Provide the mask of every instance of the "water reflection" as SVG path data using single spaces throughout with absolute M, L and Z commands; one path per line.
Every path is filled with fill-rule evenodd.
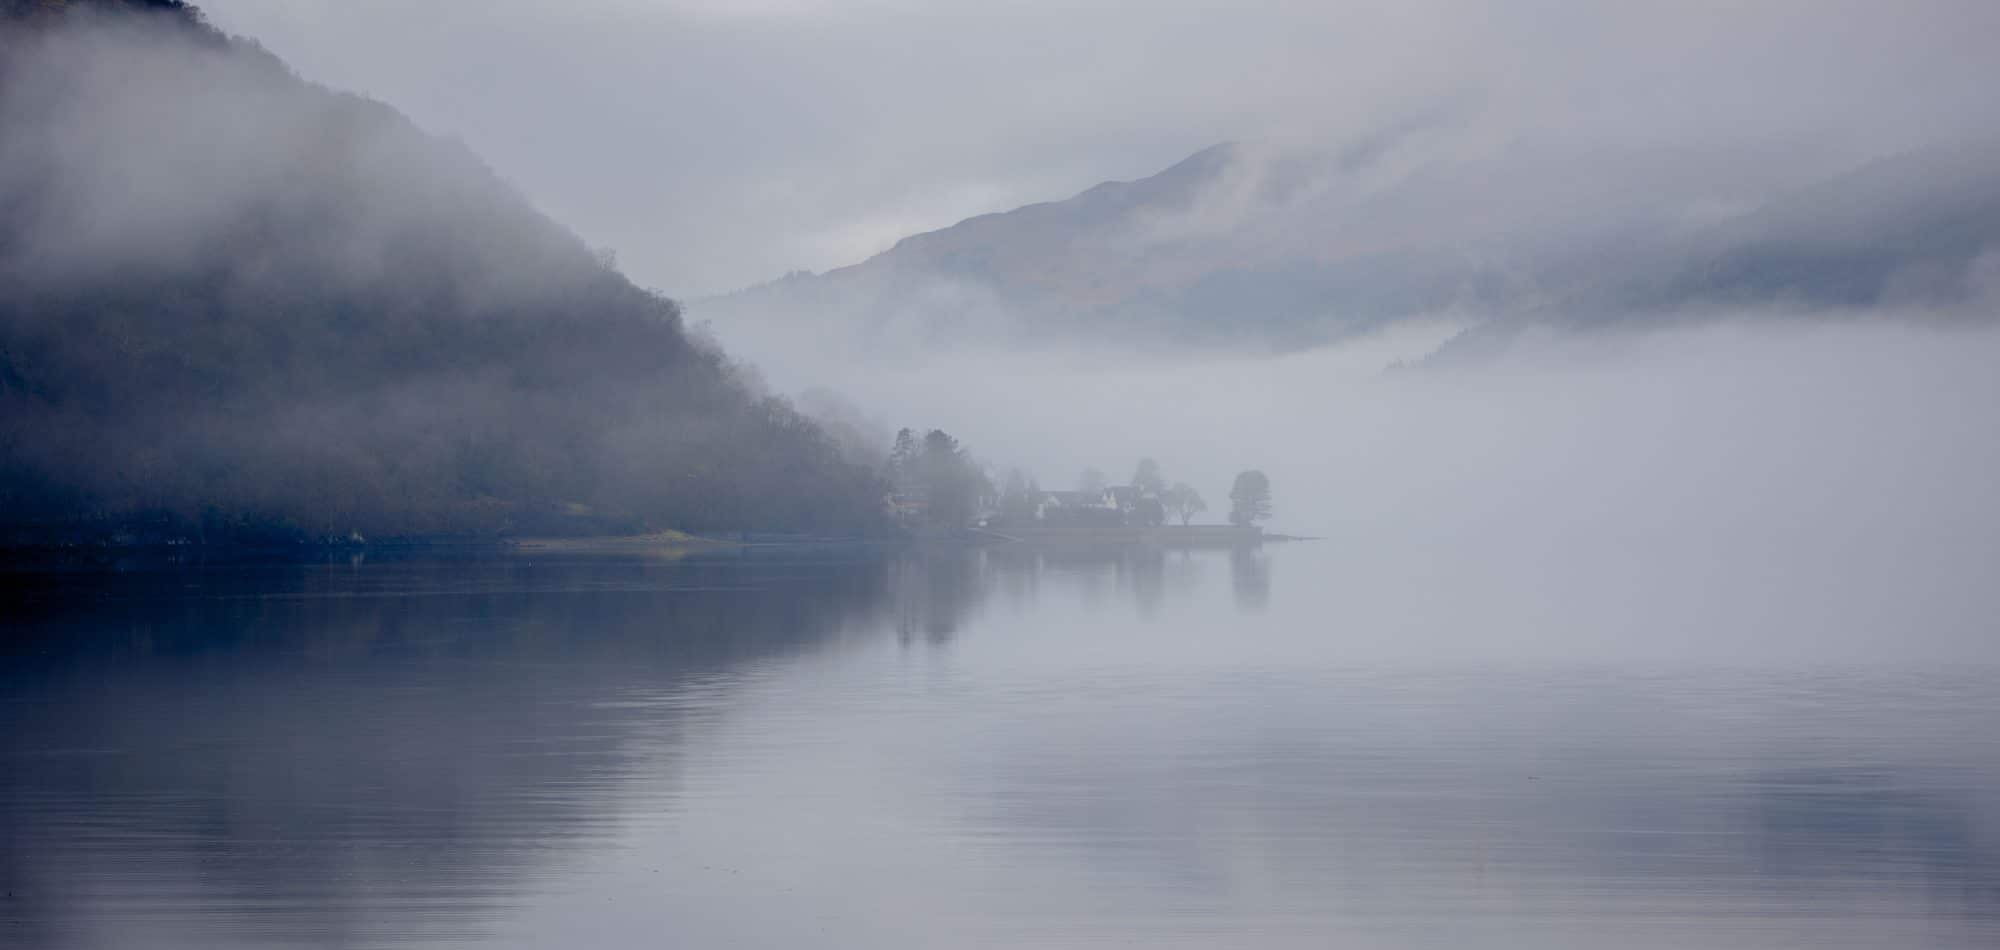
M 1230 550 L 1230 563 L 1232 583 L 1235 599 L 1238 606 L 1247 609 L 1261 609 L 1268 604 L 1270 593 L 1269 567 L 1266 555 L 1260 548 L 1241 547 Z
M 898 559 L 891 566 L 898 635 L 906 644 L 919 638 L 934 644 L 946 643 L 957 631 L 960 623 L 984 596 L 979 576 L 983 553 L 975 549 L 949 547 L 930 552 L 929 556 Z
M 1471 932 L 1498 946 L 1987 946 L 2000 936 L 2000 677 L 1973 663 L 1947 669 L 1513 664 L 1360 661 L 1348 655 L 1334 573 L 1308 548 L 1238 551 L 998 548 L 658 559 L 516 557 L 0 572 L 0 888 L 0 945 L 25 947 L 656 943 L 832 946 L 1073 945 L 1102 941 L 1187 946 L 1452 945 Z
M 1501 946 L 1980 946 L 2000 933 L 2000 778 L 1989 742 L 1950 750 L 1940 741 L 1969 719 L 1992 724 L 2000 690 L 1989 677 L 1940 675 L 1886 708 L 1857 705 L 1856 683 L 1844 677 L 1786 684 L 1796 709 L 1732 736 L 1692 704 L 1721 691 L 1765 689 L 1761 675 L 1636 676 L 1597 671 L 1555 677 L 1489 669 L 1474 675 L 1355 671 L 1322 675 L 1238 674 L 1228 689 L 1163 681 L 1152 695 L 1105 698 L 1067 707 L 1037 725 L 1043 740 L 1011 749 L 980 822 L 1059 851 L 1110 895 L 1143 879 L 1149 902 L 1164 893 L 1181 912 L 1213 920 L 1253 915 L 1266 942 L 1282 946 L 1327 934 L 1366 932 L 1377 945 L 1428 945 L 1468 918 Z
M 578 559 L 480 559 L 341 566 L 230 565 L 114 573 L 13 574 L 9 578 L 0 810 L 9 937 L 25 945 L 159 943 L 158 919 L 194 915 L 223 934 L 187 934 L 189 946 L 213 936 L 365 944 L 407 935 L 462 936 L 505 906 L 552 849 L 590 847 L 612 834 L 616 799 L 641 793 L 629 779 L 670 769 L 676 743 L 748 667 L 869 624 L 891 599 L 892 563 L 884 559 L 770 559 L 661 564 Z M 629 708 L 621 699 L 668 690 L 675 704 Z

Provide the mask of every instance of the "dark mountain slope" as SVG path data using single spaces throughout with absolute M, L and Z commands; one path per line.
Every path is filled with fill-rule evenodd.
M 146 528 L 157 533 L 272 531 L 281 537 L 424 534 L 655 525 L 849 532 L 874 524 L 879 496 L 870 474 L 849 467 L 814 425 L 738 381 L 726 357 L 685 334 L 676 305 L 633 286 L 570 234 L 541 215 L 461 147 L 428 137 L 386 106 L 303 83 L 260 48 L 219 35 L 177 2 L 11 2 L 0 14 L 0 456 L 0 540 L 34 540 Z

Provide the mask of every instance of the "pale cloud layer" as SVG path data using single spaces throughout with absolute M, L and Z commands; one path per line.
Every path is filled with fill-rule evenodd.
M 718 292 L 800 268 L 817 270 L 857 261 L 908 233 L 1032 201 L 1060 198 L 1103 179 L 1143 177 L 1217 140 L 1342 146 L 1419 115 L 1451 115 L 1464 148 L 1498 148 L 1525 141 L 1541 152 L 1716 166 L 1716 202 L 1729 201 L 1734 181 L 1818 176 L 1867 158 L 1941 140 L 1993 134 L 1989 90 L 2000 86 L 2000 5 L 1983 0 L 1607 3 L 1545 0 L 1500 4 L 1438 0 L 1387 3 L 1187 2 L 896 0 L 427 0 L 208 0 L 202 5 L 217 25 L 258 39 L 310 79 L 387 100 L 433 131 L 462 139 L 545 209 L 596 245 L 613 248 L 634 278 L 682 296 Z

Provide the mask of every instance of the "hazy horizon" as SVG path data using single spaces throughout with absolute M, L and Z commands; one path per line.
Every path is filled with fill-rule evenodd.
M 801 269 L 819 271 L 858 262 L 908 236 L 977 215 L 1070 196 L 1101 181 L 1145 178 L 1218 141 L 1268 143 L 1277 150 L 1366 148 L 1388 136 L 1428 135 L 1420 160 L 1450 162 L 1524 152 L 1535 174 L 1559 179 L 1621 166 L 1650 188 L 1670 181 L 1690 212 L 1726 210 L 1899 151 L 1999 133 L 1984 98 L 2000 76 L 1990 51 L 2000 9 L 1978 0 L 1936 0 L 1898 5 L 1804 2 L 1603 5 L 1554 0 L 1501 7 L 1445 0 L 1382 7 L 1368 4 L 1044 4 L 907 3 L 896 0 L 608 0 L 425 4 L 421 13 L 381 0 L 212 0 L 201 6 L 219 27 L 257 39 L 310 80 L 390 101 L 432 132 L 459 139 L 592 245 L 613 250 L 635 280 L 681 298 L 731 291 Z
M 2000 941 L 2000 261 L 2000 4 L 1989 0 L 1401 3 L 886 0 L 209 0 L 202 23 L 179 0 L 0 0 L 0 946 L 56 950 L 318 946 L 540 950 L 557 946 L 1394 948 L 1987 949 Z M 790 272 L 850 265 L 922 232 L 873 264 L 708 298 Z

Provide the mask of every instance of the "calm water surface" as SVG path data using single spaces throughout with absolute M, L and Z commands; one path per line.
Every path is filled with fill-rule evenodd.
M 632 558 L 525 556 L 7 572 L 0 588 L 0 945 L 12 947 L 1580 947 L 2000 947 L 2000 686 L 1985 631 L 1906 629 L 1887 616 L 1787 607 L 1704 609 L 1701 591 L 1642 584 L 1571 602 L 1556 583 L 1438 577 L 1330 542 L 1242 552 L 1019 551 Z

